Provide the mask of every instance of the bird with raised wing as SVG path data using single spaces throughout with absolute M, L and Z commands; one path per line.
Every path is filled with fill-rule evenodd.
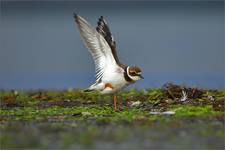
M 114 109 L 117 110 L 117 99 L 116 94 L 121 90 L 131 84 L 143 78 L 141 74 L 141 69 L 136 66 L 128 66 L 121 63 L 117 55 L 116 48 L 116 44 L 108 26 L 105 19 L 101 16 L 98 21 L 96 28 L 92 27 L 87 21 L 78 15 L 74 13 L 74 18 L 80 33 L 81 37 L 92 56 L 94 60 L 95 66 L 96 76 L 96 80 L 94 84 L 84 91 L 97 91 L 103 94 L 107 94 L 112 95 L 113 99 Z

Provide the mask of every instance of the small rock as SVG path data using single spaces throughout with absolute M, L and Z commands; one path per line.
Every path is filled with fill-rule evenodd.
M 131 101 L 130 104 L 130 106 L 135 107 L 140 106 L 141 102 L 139 101 L 134 101 L 136 102 Z
M 171 99 L 167 99 L 164 101 L 168 104 L 173 104 L 174 102 L 175 101 Z
M 176 113 L 173 111 L 168 111 L 160 112 L 156 112 L 152 111 L 154 112 L 150 112 L 150 114 L 155 115 L 174 115 Z
M 81 112 L 82 116 L 89 116 L 93 115 L 89 112 L 82 112 L 82 114 Z

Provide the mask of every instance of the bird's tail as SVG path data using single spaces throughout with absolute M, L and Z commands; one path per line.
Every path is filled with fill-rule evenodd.
M 91 92 L 95 91 L 94 84 L 92 85 L 86 89 L 85 88 L 83 92 Z
M 89 87 L 90 88 L 84 89 L 84 92 L 91 92 L 96 91 L 100 91 L 104 88 L 104 84 L 102 83 L 98 84 L 100 83 L 94 83 L 94 84 Z

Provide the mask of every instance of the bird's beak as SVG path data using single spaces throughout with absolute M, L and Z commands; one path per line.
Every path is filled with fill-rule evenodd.
M 141 79 L 145 79 L 144 78 L 141 74 L 140 77 Z

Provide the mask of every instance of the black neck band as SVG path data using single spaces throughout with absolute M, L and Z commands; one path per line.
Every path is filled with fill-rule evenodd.
M 133 82 L 133 81 L 128 75 L 127 69 L 128 67 L 129 66 L 125 67 L 124 72 L 124 77 L 127 82 Z

